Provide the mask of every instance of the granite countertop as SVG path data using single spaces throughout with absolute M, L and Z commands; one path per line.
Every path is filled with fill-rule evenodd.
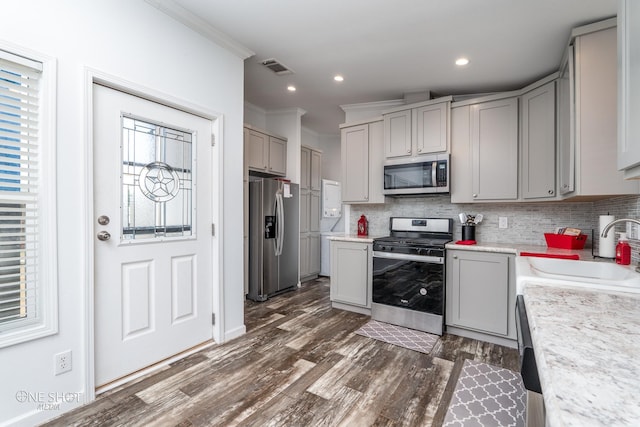
M 576 250 L 553 248 L 549 248 L 545 245 L 537 245 L 514 243 L 509 243 L 479 242 L 474 245 L 465 245 L 453 243 L 448 243 L 445 249 L 451 249 L 500 253 L 507 253 L 517 255 L 523 252 L 529 252 L 553 255 L 579 255 L 581 260 L 593 260 L 593 256 L 590 248 L 580 250 Z
M 373 243 L 373 239 L 379 237 L 383 236 L 359 236 L 355 234 L 343 233 L 345 234 L 339 234 L 326 236 L 328 240 L 337 241 L 344 241 L 364 243 Z
M 640 361 L 640 294 L 593 291 L 577 288 L 544 285 L 531 282 L 524 286 L 523 291 L 547 415 L 547 426 L 585 426 L 640 425 Z

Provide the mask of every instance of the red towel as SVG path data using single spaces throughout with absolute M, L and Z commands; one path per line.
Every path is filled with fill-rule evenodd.
M 458 240 L 460 241 L 456 241 L 455 244 L 464 245 L 473 245 L 477 243 L 475 240 Z
M 547 258 L 555 258 L 562 259 L 575 260 L 579 260 L 580 258 L 578 254 L 571 254 L 567 255 L 555 254 L 542 253 L 528 252 L 520 252 L 520 256 L 542 257 Z

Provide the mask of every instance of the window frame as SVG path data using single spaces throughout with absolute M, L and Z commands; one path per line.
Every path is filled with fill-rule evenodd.
M 0 329 L 0 349 L 58 333 L 58 282 L 57 259 L 57 202 L 56 185 L 57 180 L 56 157 L 56 101 L 57 63 L 56 59 L 28 49 L 5 42 L 0 41 L 0 57 L 16 63 L 39 62 L 42 67 L 39 98 L 40 102 L 39 127 L 39 166 L 37 170 L 40 178 L 38 184 L 38 245 L 37 258 L 39 286 L 36 294 L 40 301 L 35 318 L 29 317 L 13 323 L 10 328 Z

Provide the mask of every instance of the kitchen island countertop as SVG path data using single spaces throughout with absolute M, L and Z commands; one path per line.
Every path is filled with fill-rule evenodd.
M 523 288 L 525 302 L 546 410 L 547 426 L 599 426 L 640 425 L 640 317 L 640 294 L 593 291 L 577 288 L 550 286 L 529 281 Z

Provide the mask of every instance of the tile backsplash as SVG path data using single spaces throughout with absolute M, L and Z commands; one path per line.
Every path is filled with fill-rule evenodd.
M 461 226 L 457 215 L 461 212 L 474 215 L 482 212 L 484 219 L 476 228 L 476 240 L 493 243 L 518 243 L 538 245 L 546 245 L 543 232 L 553 232 L 558 227 L 574 227 L 582 229 L 588 235 L 587 248 L 592 246 L 591 230 L 593 229 L 597 248 L 598 215 L 610 213 L 618 218 L 638 218 L 640 214 L 640 196 L 624 196 L 593 202 L 574 202 L 502 203 L 452 204 L 448 195 L 435 196 L 412 198 L 387 198 L 385 204 L 367 205 L 351 205 L 349 232 L 356 234 L 356 223 L 361 214 L 365 215 L 369 222 L 369 235 L 374 236 L 388 235 L 389 229 L 389 218 L 393 216 L 406 216 L 452 218 L 454 222 L 454 241 L 461 239 Z M 633 262 L 638 262 L 639 240 L 631 240 Z M 504 229 L 499 228 L 499 217 L 507 217 L 508 227 Z M 616 231 L 624 231 L 624 225 L 616 227 Z

